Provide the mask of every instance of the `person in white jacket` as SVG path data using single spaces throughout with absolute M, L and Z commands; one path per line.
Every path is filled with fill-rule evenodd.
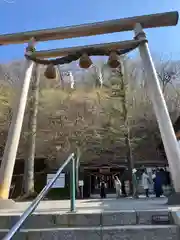
M 114 178 L 114 182 L 116 190 L 116 198 L 120 198 L 121 196 L 121 182 L 118 177 L 119 176 L 115 176 Z
M 145 191 L 146 196 L 148 199 L 149 195 L 149 187 L 150 181 L 149 177 L 147 173 L 147 171 L 145 168 L 142 176 L 142 185 Z

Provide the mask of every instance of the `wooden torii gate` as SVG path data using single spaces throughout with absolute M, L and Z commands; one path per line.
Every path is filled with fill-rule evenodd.
M 68 27 L 49 29 L 1 35 L 0 36 L 0 45 L 19 44 L 27 42 L 29 43 L 28 48 L 33 47 L 34 43 L 41 41 L 57 40 L 69 38 L 73 38 L 118 32 L 129 31 L 134 31 L 135 35 L 133 40 L 87 46 L 75 47 L 33 52 L 26 54 L 26 58 L 24 72 L 22 75 L 20 92 L 17 96 L 17 100 L 15 106 L 6 144 L 0 170 L 0 199 L 8 199 L 14 166 L 21 132 L 27 98 L 33 67 L 37 67 L 38 64 L 49 64 L 50 62 L 56 65 L 63 61 L 56 59 L 51 61 L 45 59 L 49 58 L 63 56 L 69 56 L 76 60 L 83 52 L 87 52 L 91 55 L 108 55 L 112 51 L 117 51 L 121 54 L 138 47 L 139 49 L 146 76 L 146 84 L 149 96 L 152 102 L 156 117 L 158 122 L 161 135 L 167 156 L 176 192 L 180 194 L 180 151 L 173 128 L 172 124 L 163 95 L 153 61 L 150 53 L 146 36 L 142 28 L 150 28 L 170 26 L 176 25 L 178 21 L 178 12 L 168 12 L 164 13 L 156 14 L 120 19 Z M 35 42 L 30 39 L 34 38 Z

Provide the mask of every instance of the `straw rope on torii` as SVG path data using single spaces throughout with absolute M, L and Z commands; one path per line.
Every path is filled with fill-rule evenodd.
M 177 25 L 178 19 L 178 12 L 169 12 L 167 13 L 163 13 L 113 20 L 102 22 L 81 25 L 69 27 L 49 29 L 19 33 L 0 35 L 0 45 L 16 44 L 29 42 L 29 48 L 30 52 L 26 52 L 26 66 L 22 75 L 21 87 L 17 96 L 17 101 L 15 105 L 13 115 L 1 165 L 0 174 L 0 198 L 4 199 L 8 198 L 17 151 L 22 127 L 27 99 L 28 92 L 30 84 L 32 72 L 34 67 L 37 69 L 37 64 L 43 64 L 52 69 L 55 65 L 69 63 L 78 59 L 80 59 L 80 67 L 84 68 L 88 68 L 92 63 L 90 56 L 99 55 L 104 55 L 109 56 L 108 64 L 115 68 L 120 64 L 117 57 L 118 55 L 127 53 L 129 51 L 138 47 L 140 52 L 145 74 L 146 87 L 153 106 L 160 130 L 163 143 L 164 144 L 176 192 L 180 194 L 180 151 L 173 128 L 172 124 L 163 95 L 153 61 L 150 52 L 145 34 L 142 28 L 153 28 L 158 27 L 173 26 Z M 30 40 L 33 38 L 35 42 L 73 38 L 118 32 L 129 31 L 134 30 L 135 36 L 134 40 L 130 40 L 122 42 L 110 43 L 87 46 L 59 49 L 44 51 L 35 51 L 34 46 L 35 43 L 30 44 Z M 55 59 L 49 60 L 45 59 L 53 57 L 59 57 Z M 52 78 L 51 73 L 48 77 Z
M 92 64 L 92 62 L 90 58 L 90 56 L 109 56 L 108 65 L 112 68 L 117 68 L 120 64 L 118 57 L 122 55 L 126 54 L 138 47 L 138 46 L 142 41 L 126 41 L 125 49 L 118 50 L 118 49 L 113 50 L 109 49 L 103 49 L 100 44 L 100 48 L 97 44 L 97 47 L 85 46 L 81 49 L 81 47 L 80 46 L 78 50 L 74 49 L 74 52 L 67 54 L 67 55 L 60 58 L 50 59 L 43 59 L 36 56 L 36 51 L 33 43 L 36 42 L 32 39 L 30 44 L 26 49 L 25 55 L 26 59 L 33 61 L 37 64 L 47 65 L 48 66 L 45 72 L 45 76 L 50 79 L 52 78 L 52 79 L 56 77 L 56 72 L 54 68 L 54 66 L 59 65 L 68 64 L 79 59 L 79 63 L 80 67 L 85 69 L 89 68 Z M 106 44 L 104 44 L 104 47 L 106 47 Z M 147 41 L 146 39 L 143 41 Z
M 78 51 L 74 53 L 69 54 L 66 56 L 60 58 L 52 59 L 46 60 L 48 59 L 42 59 L 32 55 L 35 53 L 35 49 L 33 47 L 32 53 L 31 51 L 29 55 L 29 51 L 32 49 L 28 48 L 30 49 L 27 49 L 28 53 L 25 53 L 25 57 L 29 60 L 31 60 L 38 64 L 47 65 L 51 64 L 55 65 L 59 65 L 68 64 L 79 59 L 84 55 L 86 54 L 88 56 L 108 56 L 110 55 L 112 51 L 103 50 L 104 49 L 93 48 L 89 48 Z M 136 42 L 135 46 L 127 49 L 113 51 L 115 53 L 119 56 L 125 54 L 138 47 L 138 45 L 143 41 L 138 41 L 140 42 Z

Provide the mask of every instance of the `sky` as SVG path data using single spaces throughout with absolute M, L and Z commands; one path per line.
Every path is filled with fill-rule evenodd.
M 34 30 L 57 27 L 75 25 L 94 22 L 121 18 L 149 14 L 171 11 L 180 11 L 180 0 L 50 0 L 33 0 L 29 1 L 25 0 L 0 0 L 0 34 L 10 33 Z M 152 29 L 146 29 L 149 44 L 152 54 L 168 59 L 180 60 L 180 22 L 177 26 Z M 37 50 L 44 50 L 65 47 L 111 42 L 133 39 L 133 33 L 131 30 L 130 32 L 116 33 L 104 35 L 55 41 L 44 42 L 37 44 Z M 18 45 L 11 45 L 0 47 L 0 62 L 6 62 L 23 59 L 25 44 L 20 44 Z

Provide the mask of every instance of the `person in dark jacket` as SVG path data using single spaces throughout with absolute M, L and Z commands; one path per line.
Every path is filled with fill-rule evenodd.
M 163 172 L 159 170 L 156 171 L 156 176 L 154 180 L 154 188 L 156 196 L 157 197 L 159 198 L 163 193 L 162 184 L 163 186 Z
M 104 180 L 103 179 L 100 183 L 100 197 L 102 198 L 106 198 L 106 184 Z
M 172 190 L 171 178 L 170 173 L 167 169 L 168 168 L 165 168 L 164 173 L 163 189 L 163 193 L 165 196 L 169 196 L 171 194 Z

